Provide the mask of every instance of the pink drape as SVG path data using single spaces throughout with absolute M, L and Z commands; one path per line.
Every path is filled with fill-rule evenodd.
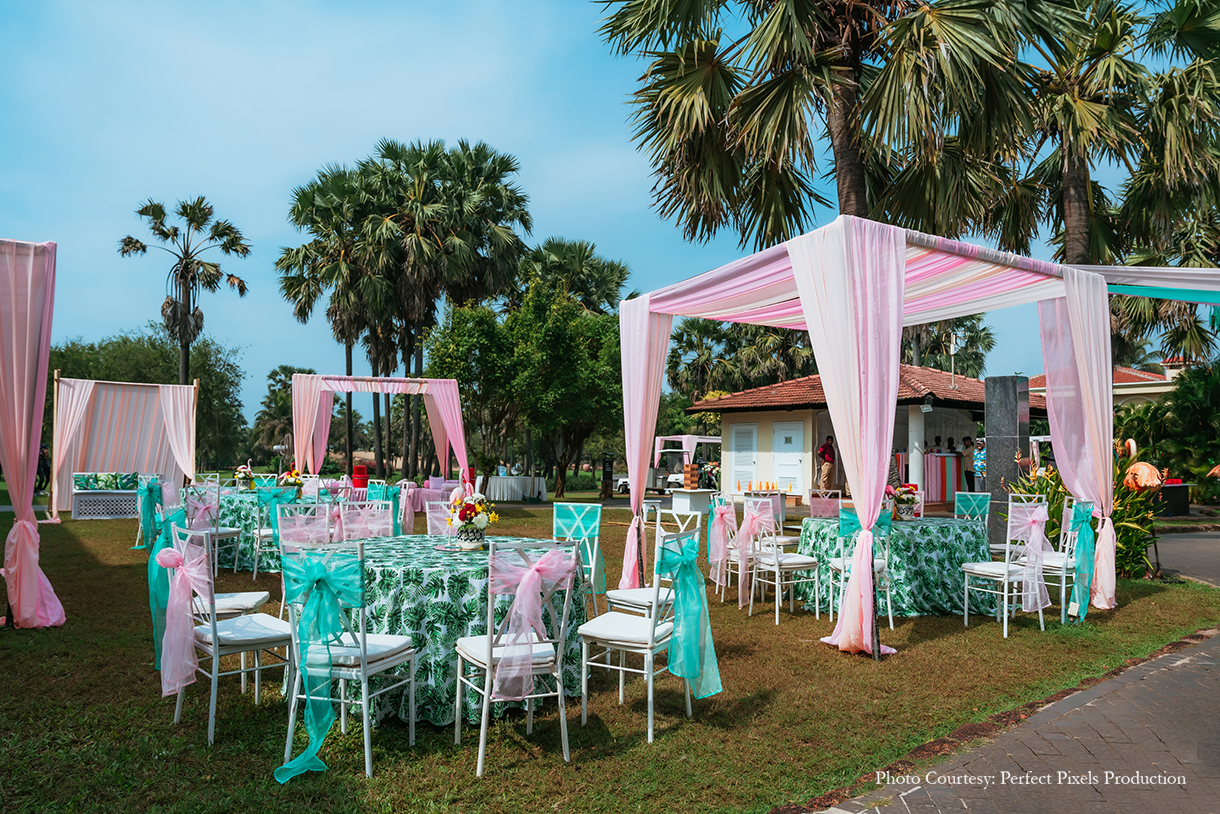
M 321 461 L 319 456 L 315 465 L 314 442 L 315 427 L 320 423 L 321 406 L 320 401 L 323 391 L 322 379 L 318 376 L 295 374 L 292 381 L 293 430 L 294 461 L 301 471 L 317 472 Z M 329 409 L 324 420 L 329 421 Z
M 439 459 L 443 460 L 447 443 L 453 450 L 454 456 L 461 470 L 460 480 L 465 484 L 469 481 L 468 454 L 464 434 L 459 389 L 456 379 L 428 379 L 424 400 L 430 424 L 443 430 L 443 435 L 439 438 L 434 434 Z M 440 424 L 433 424 L 435 415 Z
M 15 625 L 24 628 L 62 625 L 66 619 L 63 608 L 39 565 L 40 538 L 32 502 L 45 403 L 55 285 L 56 244 L 0 240 L 0 466 L 4 471 L 16 520 L 5 539 L 4 576 Z
M 56 406 L 56 414 L 53 425 L 52 462 L 52 477 L 56 492 L 51 507 L 53 517 L 58 518 L 60 499 L 58 473 L 63 471 L 70 447 L 68 439 L 75 437 L 84 417 L 93 394 L 95 382 L 87 380 L 62 379 L 59 384 Z
M 196 434 L 195 429 L 195 394 L 193 386 L 181 386 L 163 385 L 158 388 L 160 409 L 163 417 L 166 441 L 179 467 L 185 475 L 194 481 L 196 472 L 195 459 Z
M 644 486 L 653 439 L 662 385 L 662 377 L 672 321 L 672 316 L 650 312 L 650 294 L 620 302 L 621 370 L 624 402 L 625 442 L 631 505 L 633 516 L 627 535 L 620 589 L 641 588 L 640 555 L 644 556 L 646 569 L 647 547 L 641 552 L 639 543 L 642 529 L 641 511 L 644 497 Z
M 1110 516 L 1113 509 L 1113 400 L 1108 295 L 1103 277 L 1067 267 L 1063 272 L 1067 297 L 1040 303 L 1039 309 L 1046 376 L 1049 421 L 1056 458 L 1064 484 L 1076 499 L 1093 502 L 1095 516 L 1101 517 L 1097 533 L 1091 605 L 1104 609 L 1115 607 L 1116 536 Z
M 840 455 L 862 529 L 857 538 L 845 602 L 833 634 L 824 640 L 850 652 L 872 652 L 873 598 L 873 527 L 878 517 L 884 492 L 893 437 L 904 292 L 905 238 L 901 232 L 870 221 L 840 218 L 827 227 L 787 243 L 798 291 L 827 398 L 828 409 L 837 432 Z
M 162 405 L 162 395 L 167 389 L 175 395 L 175 400 L 184 403 L 186 411 L 181 420 L 175 419 L 174 434 L 185 435 L 194 428 L 194 390 L 192 386 L 94 381 L 83 418 L 72 433 L 66 432 L 65 406 L 62 397 L 56 411 L 56 458 L 63 461 L 55 473 L 56 507 L 61 512 L 71 506 L 72 472 L 158 473 L 165 482 L 180 484 L 185 473 L 170 443 L 168 427 Z M 86 381 L 63 378 L 59 381 L 61 398 L 69 389 L 86 385 Z M 194 444 L 193 436 L 187 443 L 192 451 Z

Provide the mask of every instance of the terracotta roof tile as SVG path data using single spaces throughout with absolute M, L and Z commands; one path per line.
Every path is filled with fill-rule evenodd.
M 826 406 L 826 398 L 819 375 L 814 375 L 763 387 L 741 391 L 715 399 L 697 401 L 687 412 L 718 411 L 742 411 L 754 409 L 820 408 Z M 937 369 L 900 365 L 899 371 L 898 404 L 918 403 L 930 394 L 937 404 L 979 409 L 985 404 L 984 381 L 960 375 L 955 376 L 956 389 L 951 387 L 951 374 Z M 1045 396 L 1030 394 L 1030 407 L 1040 412 L 1045 412 Z
M 1113 384 L 1125 384 L 1149 382 L 1167 382 L 1167 377 L 1163 374 L 1138 370 L 1116 365 L 1113 370 Z M 1044 373 L 1030 378 L 1030 388 L 1046 388 L 1046 377 Z

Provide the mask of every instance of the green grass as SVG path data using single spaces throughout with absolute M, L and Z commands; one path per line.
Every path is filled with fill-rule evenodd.
M 588 727 L 580 727 L 578 698 L 568 705 L 572 763 L 562 761 L 555 706 L 545 706 L 530 737 L 520 716 L 497 721 L 489 735 L 487 775 L 476 781 L 477 728 L 466 728 L 462 746 L 452 745 L 452 730 L 419 723 L 417 746 L 408 747 L 406 726 L 391 720 L 373 732 L 375 778 L 364 778 L 360 726 L 341 736 L 336 725 L 321 754 L 331 771 L 302 776 L 281 787 L 271 776 L 283 753 L 287 709 L 274 690 L 261 707 L 239 693 L 235 678 L 221 682 L 215 747 L 206 747 L 207 693 L 199 684 L 188 690 L 182 725 L 172 725 L 173 698 L 162 699 L 152 657 L 144 552 L 134 551 L 135 521 L 69 521 L 41 526 L 43 567 L 66 608 L 68 622 L 61 629 L 0 632 L 4 692 L 0 692 L 0 811 L 27 811 L 335 811 L 471 812 L 540 811 L 763 811 L 790 801 L 802 802 L 893 761 L 927 740 L 1102 673 L 1220 619 L 1220 591 L 1197 585 L 1119 581 L 1119 608 L 1105 613 L 1092 610 L 1082 628 L 1063 628 L 1050 619 L 1041 633 L 1035 616 L 1020 614 L 1008 641 L 994 622 L 980 617 L 967 629 L 956 616 L 896 620 L 897 631 L 882 630 L 882 639 L 899 651 L 882 662 L 846 655 L 818 642 L 832 626 L 807 612 L 783 613 L 776 628 L 769 603 L 751 619 L 732 602 L 711 602 L 712 621 L 725 691 L 695 703 L 694 718 L 684 719 L 679 681 L 664 676 L 657 686 L 656 743 L 647 744 L 644 682 L 630 680 L 622 707 L 610 677 L 594 673 Z M 550 530 L 550 508 L 504 508 L 498 532 L 542 537 Z M 609 509 L 602 531 L 609 564 L 620 561 L 628 512 Z M 220 590 L 250 589 L 250 575 L 229 573 L 218 580 Z M 260 575 L 256 583 L 279 598 L 277 575 Z M 7 533 L 9 515 L 0 517 L 0 534 Z

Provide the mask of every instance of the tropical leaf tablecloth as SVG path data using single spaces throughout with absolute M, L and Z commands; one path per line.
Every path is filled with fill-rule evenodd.
M 452 537 L 413 535 L 371 540 L 365 542 L 366 596 L 369 612 L 369 632 L 412 635 L 417 649 L 417 701 L 419 718 L 440 726 L 453 723 L 456 692 L 456 642 L 461 636 L 486 635 L 488 552 L 460 552 L 436 551 L 436 545 L 452 545 Z M 585 620 L 585 587 L 580 568 L 576 571 L 576 592 L 572 599 L 562 672 L 568 697 L 580 697 L 580 638 L 575 631 Z M 379 696 L 374 713 L 377 720 L 391 713 L 406 721 L 410 710 L 406 688 Z M 477 723 L 480 715 L 480 699 L 469 693 L 463 693 L 464 719 Z M 495 610 L 497 623 L 504 617 L 512 601 L 509 597 L 498 597 Z M 499 715 L 509 704 L 493 703 L 493 713 Z M 560 594 L 556 600 L 557 612 L 562 610 Z M 544 614 L 544 621 L 550 625 L 549 614 Z M 512 538 L 496 538 L 500 540 L 520 542 Z
M 890 545 L 889 571 L 894 616 L 961 615 L 963 611 L 963 578 L 961 567 L 965 562 L 984 562 L 990 560 L 985 524 L 981 521 L 949 518 L 922 518 L 913 520 L 894 522 Z M 840 555 L 839 523 L 837 519 L 807 518 L 803 521 L 798 550 L 802 554 L 815 557 L 821 562 Z M 994 596 L 971 592 L 971 613 L 995 613 Z M 830 608 L 831 592 L 827 569 L 822 572 L 820 606 L 823 613 Z M 796 586 L 797 595 L 812 609 L 815 587 L 812 582 Z M 850 558 L 858 531 L 843 540 L 844 555 Z M 885 612 L 884 591 L 878 590 L 878 613 Z
M 253 569 L 259 510 L 263 513 L 263 524 L 269 523 L 267 508 L 258 508 L 256 491 L 241 491 L 234 493 L 221 495 L 219 506 L 219 526 L 241 529 L 236 548 L 237 570 L 249 571 Z M 267 545 L 260 556 L 257 570 L 278 573 L 281 569 L 279 552 L 271 545 Z M 230 541 L 222 541 L 217 548 L 218 569 L 234 569 L 235 548 Z

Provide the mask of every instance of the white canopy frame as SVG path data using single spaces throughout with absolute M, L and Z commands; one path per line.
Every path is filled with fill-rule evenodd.
M 196 473 L 196 420 L 199 380 L 190 385 L 174 385 L 61 378 L 60 371 L 55 370 L 53 385 L 54 416 L 53 421 L 51 515 L 56 518 L 61 510 L 70 509 L 73 472 L 123 472 L 156 473 L 167 482 L 181 483 L 184 478 L 193 480 Z

